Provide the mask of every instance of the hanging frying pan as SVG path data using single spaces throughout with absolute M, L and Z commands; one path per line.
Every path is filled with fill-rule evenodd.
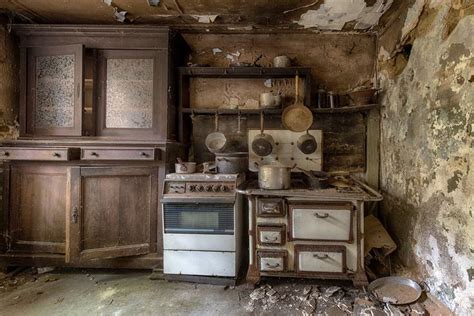
M 260 134 L 256 135 L 251 145 L 254 152 L 256 154 L 261 157 L 267 156 L 271 154 L 275 145 L 274 139 L 271 135 L 267 134 L 264 133 L 264 116 L 263 111 L 261 111 L 260 116 Z
M 285 128 L 291 131 L 296 132 L 302 132 L 308 130 L 311 126 L 313 122 L 313 116 L 311 110 L 307 108 L 304 104 L 299 101 L 299 77 L 300 76 L 296 75 L 295 82 L 295 91 L 296 89 L 295 98 L 295 103 L 285 108 L 282 114 L 282 123 Z

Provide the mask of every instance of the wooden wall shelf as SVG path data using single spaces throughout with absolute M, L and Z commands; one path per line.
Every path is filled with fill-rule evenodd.
M 240 111 L 240 114 L 245 115 L 259 115 L 263 110 L 264 114 L 275 115 L 281 115 L 283 110 L 279 108 L 277 109 L 274 108 L 264 109 L 203 109 L 187 108 L 183 108 L 182 111 L 183 114 L 210 115 L 214 115 L 217 113 L 220 115 L 237 115 Z M 326 113 L 333 114 L 342 113 L 361 112 L 368 111 L 377 107 L 377 104 L 366 104 L 368 105 L 350 106 L 345 107 L 330 109 L 332 108 L 324 108 L 310 109 L 314 113 Z
M 301 67 L 276 68 L 268 67 L 179 67 L 179 72 L 181 76 L 225 78 L 291 78 L 297 75 L 297 74 L 302 77 L 306 77 L 311 75 L 311 68 Z

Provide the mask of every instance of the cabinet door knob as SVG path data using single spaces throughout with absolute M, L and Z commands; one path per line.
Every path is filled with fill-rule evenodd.
M 90 155 L 93 156 L 98 157 L 99 156 L 98 153 L 95 152 L 91 152 Z
M 276 263 L 272 265 L 273 264 L 267 263 L 264 265 L 269 268 L 277 268 L 281 265 L 278 263 Z
M 58 158 L 62 156 L 58 153 L 56 152 L 54 152 L 53 154 L 53 158 L 54 157 Z
M 11 154 L 9 152 L 5 151 L 4 153 L 3 151 L 3 156 L 7 157 Z
M 322 218 L 321 219 L 329 217 L 329 214 L 328 213 L 320 214 L 316 212 L 315 214 L 314 212 L 314 216 L 318 218 Z
M 149 154 L 145 152 L 141 152 L 140 155 L 142 157 L 149 157 Z

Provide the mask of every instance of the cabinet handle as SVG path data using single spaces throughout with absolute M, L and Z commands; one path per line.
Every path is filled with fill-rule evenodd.
M 269 263 L 265 263 L 265 266 L 268 268 L 277 268 L 281 266 L 279 265 L 281 264 L 277 263 L 273 265 Z
M 329 217 L 329 214 L 327 213 L 322 214 L 322 215 L 318 213 L 314 213 L 314 216 L 318 218 L 322 218 L 321 219 Z
M 95 152 L 91 152 L 90 155 L 93 156 L 98 157 L 99 156 L 98 153 Z
M 142 157 L 149 157 L 149 154 L 145 152 L 141 152 L 140 155 Z
M 55 152 L 53 153 L 53 157 L 60 158 L 61 156 L 59 153 Z
M 10 156 L 10 153 L 6 151 L 4 153 L 3 151 L 3 156 L 7 157 Z
M 278 237 L 270 238 L 268 236 L 264 236 L 264 240 L 267 241 L 274 242 L 278 240 Z
M 75 206 L 74 208 L 73 206 L 71 217 L 71 221 L 74 225 L 75 224 L 78 222 L 78 218 L 79 216 L 78 211 L 79 211 L 77 206 Z
M 275 206 L 263 206 L 262 208 L 263 212 L 270 213 L 279 213 L 278 208 Z
M 322 260 L 330 258 L 329 257 L 329 255 L 327 254 L 321 255 L 317 254 L 313 254 L 313 256 L 314 258 Z

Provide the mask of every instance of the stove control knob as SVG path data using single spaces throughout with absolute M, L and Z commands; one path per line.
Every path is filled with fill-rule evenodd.
M 198 185 L 197 187 L 197 191 L 202 192 L 204 191 L 204 186 L 202 185 Z
M 205 189 L 206 191 L 207 192 L 211 192 L 212 190 L 212 185 L 208 185 L 208 187 L 207 185 Z
M 230 191 L 229 187 L 224 185 L 224 187 L 223 185 L 221 190 L 224 192 L 229 192 Z
M 221 189 L 221 185 L 218 184 L 214 186 L 213 189 L 214 192 L 219 192 Z
M 191 192 L 195 192 L 196 190 L 196 185 L 190 185 L 189 188 L 190 193 Z

